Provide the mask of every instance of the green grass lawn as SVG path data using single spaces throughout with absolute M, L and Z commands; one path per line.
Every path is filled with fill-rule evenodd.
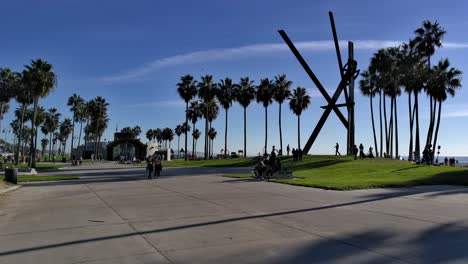
M 77 176 L 72 176 L 54 175 L 20 175 L 22 176 L 18 176 L 18 182 L 28 182 L 47 181 L 57 181 L 70 180 L 79 179 L 79 177 Z M 0 179 L 4 180 L 4 175 L 0 175 Z
M 63 167 L 63 165 L 59 164 L 44 163 L 38 162 L 36 164 L 36 170 L 40 171 L 41 170 L 54 169 L 58 169 Z M 21 168 L 27 168 L 29 167 L 27 163 L 25 164 L 19 163 L 21 164 L 15 165 L 12 163 L 6 163 L 1 166 L 4 168 L 8 166 L 10 167 Z
M 274 180 L 277 182 L 289 184 L 327 189 L 345 190 L 389 187 L 398 187 L 424 185 L 463 185 L 468 186 L 468 170 L 463 168 L 443 166 L 428 166 L 414 165 L 406 161 L 401 161 L 385 159 L 375 159 L 357 160 L 347 157 L 321 156 L 308 156 L 301 162 L 294 162 L 289 158 L 286 157 L 282 158 L 282 164 L 293 171 L 295 179 L 281 180 Z M 252 177 L 252 174 L 242 174 L 240 175 L 228 175 L 240 178 Z

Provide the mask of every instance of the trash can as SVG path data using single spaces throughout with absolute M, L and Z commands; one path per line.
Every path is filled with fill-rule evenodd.
M 5 181 L 12 183 L 17 184 L 17 180 L 18 170 L 17 168 L 5 168 Z

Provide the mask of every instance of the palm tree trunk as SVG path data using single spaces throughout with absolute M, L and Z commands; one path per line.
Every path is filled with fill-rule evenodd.
M 77 149 L 80 145 L 82 133 L 82 126 L 83 122 L 81 120 L 80 122 L 80 130 L 79 135 Z
M 20 125 L 18 139 L 17 149 L 15 155 L 15 165 L 18 165 L 19 159 L 19 155 L 23 133 L 24 118 L 26 109 L 27 106 L 24 103 L 22 106 L 22 111 Z M 24 152 L 24 147 L 23 149 L 22 156 Z
M 386 151 L 386 156 L 390 155 L 389 154 L 389 146 L 388 127 L 387 120 L 386 107 L 386 103 L 385 90 L 383 93 L 383 100 L 384 118 L 385 127 Z
M 397 101 L 395 96 L 394 98 L 394 106 L 395 124 L 395 155 L 398 160 L 399 158 L 399 149 L 398 132 L 398 119 L 397 114 L 398 116 L 397 105 Z
M 187 151 L 188 153 L 187 145 L 188 137 L 187 139 L 188 135 L 188 129 L 185 129 L 184 134 L 185 132 L 185 147 L 184 152 L 185 150 L 185 154 L 184 157 L 186 162 L 187 160 Z M 188 128 L 188 100 L 186 103 L 186 111 L 185 118 L 186 116 L 185 123 Z
M 380 157 L 384 156 L 383 155 L 383 131 L 382 114 L 382 89 L 380 89 L 379 96 L 379 106 L 380 124 Z
M 418 94 L 416 90 L 415 92 L 415 103 L 414 101 L 415 107 L 415 118 L 416 124 L 415 137 L 416 135 L 415 142 L 415 158 L 416 160 L 420 160 L 420 140 L 419 121 L 419 111 L 418 98 Z
M 374 119 L 373 102 L 373 98 L 372 93 L 369 97 L 370 99 L 371 117 L 372 123 L 373 133 L 376 156 L 378 156 L 378 152 L 377 143 L 376 133 Z
M 267 145 L 268 131 L 267 126 L 268 118 L 267 111 L 267 107 L 263 107 L 265 108 L 265 143 L 264 150 L 265 152 L 263 153 L 267 153 Z
M 28 166 L 32 167 L 32 157 L 31 159 L 33 147 L 34 142 L 34 138 L 33 133 L 34 135 L 34 131 L 35 130 L 31 129 L 30 142 L 29 141 L 30 146 L 28 160 Z M 31 127 L 35 126 L 33 124 L 33 119 L 31 119 Z
M 435 129 L 435 133 L 433 147 L 433 154 L 435 154 L 435 153 L 437 146 L 437 142 L 439 129 L 441 118 L 441 110 L 442 102 L 443 101 L 439 100 L 439 106 L 438 113 L 437 124 Z M 434 163 L 434 155 L 432 156 L 432 160 Z
M 225 127 L 225 138 L 224 153 L 224 157 L 226 160 L 227 156 L 227 139 L 228 123 L 228 108 L 225 109 L 226 114 Z
M 177 150 L 178 155 L 178 159 L 180 159 L 180 135 L 178 135 L 178 152 Z
M 99 119 L 98 117 L 96 121 L 95 136 L 95 152 L 94 150 L 95 155 L 95 159 L 97 159 L 98 153 L 98 135 L 99 123 Z
M 208 150 L 208 118 L 208 102 L 205 103 L 206 111 L 205 109 L 206 114 L 205 123 L 205 146 L 204 151 L 205 149 L 204 158 L 206 160 L 207 160 L 209 155 Z
M 389 137 L 387 143 L 389 147 L 389 152 L 387 153 L 391 159 L 393 156 L 393 107 L 394 107 L 393 103 L 393 99 L 391 98 L 390 116 L 388 131 L 388 135 Z
M 73 153 L 74 139 L 74 133 L 75 117 L 73 117 L 72 124 L 72 131 L 71 144 L 70 155 L 74 154 Z
M 195 137 L 193 137 L 193 141 L 192 152 L 192 160 L 195 156 L 195 152 L 196 153 L 195 151 L 196 143 Z M 197 123 L 193 122 L 193 131 L 195 131 L 195 124 Z
M 410 127 L 410 138 L 408 156 L 408 160 L 411 161 L 413 160 L 413 123 L 414 109 L 413 111 L 411 110 L 412 106 L 411 99 L 411 92 L 409 92 L 408 95 L 408 108 Z
M 247 142 L 246 137 L 246 107 L 244 107 L 244 159 L 246 156 L 246 146 Z
M 31 129 L 31 134 L 32 132 L 31 139 L 31 145 L 30 156 L 31 168 L 35 168 L 36 166 L 36 161 L 35 156 L 36 152 L 36 148 L 34 144 L 35 134 L 35 126 L 37 115 L 38 102 L 39 98 L 35 98 L 34 101 L 33 115 L 33 119 Z
M 298 127 L 298 133 L 297 131 L 298 135 L 298 148 L 299 152 L 301 150 L 300 135 L 300 115 L 297 115 L 298 121 L 298 125 L 297 129 Z
M 38 133 L 38 126 L 36 126 L 35 131 L 36 129 L 35 134 L 35 140 L 34 144 L 37 149 L 37 145 Z
M 84 139 L 85 143 L 84 141 L 85 148 L 86 150 L 86 146 L 88 142 L 88 137 L 90 136 L 85 134 L 85 141 Z M 85 128 L 89 126 L 89 118 L 87 118 L 86 124 Z
M 282 121 L 281 115 L 282 111 L 282 103 L 280 103 L 279 106 L 279 126 L 280 142 L 280 153 L 282 154 L 283 149 L 282 140 L 282 125 L 281 121 Z

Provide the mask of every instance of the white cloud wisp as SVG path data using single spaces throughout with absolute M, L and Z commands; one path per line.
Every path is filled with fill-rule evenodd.
M 275 53 L 289 51 L 287 45 L 283 43 L 266 43 L 262 44 L 248 45 L 239 47 L 215 49 L 192 52 L 158 59 L 140 67 L 118 74 L 104 77 L 99 79 L 108 82 L 130 80 L 135 80 L 144 77 L 160 69 L 172 66 L 195 64 L 205 62 L 227 60 L 242 57 L 248 57 Z M 401 41 L 381 40 L 355 40 L 354 46 L 356 50 L 375 50 L 387 47 L 396 46 L 402 43 Z M 325 51 L 334 49 L 334 43 L 330 40 L 324 40 L 322 41 L 307 41 L 294 43 L 298 50 L 303 51 Z M 444 43 L 444 47 L 450 49 L 464 49 L 468 48 L 468 43 Z M 347 41 L 339 41 L 341 49 L 347 47 Z

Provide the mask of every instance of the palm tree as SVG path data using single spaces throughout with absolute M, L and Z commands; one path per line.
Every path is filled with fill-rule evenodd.
M 260 83 L 256 91 L 256 100 L 258 103 L 262 103 L 263 106 L 265 110 L 265 138 L 264 153 L 268 153 L 267 152 L 268 126 L 267 127 L 268 121 L 268 114 L 267 110 L 269 105 L 273 102 L 274 90 L 274 83 L 267 78 L 265 78 L 260 80 Z
M 131 130 L 132 137 L 136 139 L 138 138 L 142 131 L 140 127 L 141 126 L 136 125 L 138 126 L 136 126 L 133 128 Z
M 34 108 L 33 125 L 36 121 L 38 104 L 40 99 L 48 95 L 55 86 L 57 81 L 56 75 L 52 70 L 53 66 L 46 61 L 41 59 L 33 60 L 32 61 L 30 66 L 26 65 L 23 74 L 25 78 L 27 84 L 31 90 L 31 94 L 33 101 Z M 35 169 L 35 156 L 36 150 L 33 141 L 32 143 L 32 149 L 30 152 L 31 167 Z M 30 128 L 33 132 L 35 131 L 34 127 Z
M 225 111 L 225 137 L 224 154 L 224 158 L 227 158 L 227 144 L 228 122 L 228 111 L 232 104 L 235 99 L 235 89 L 236 85 L 234 84 L 230 78 L 225 78 L 224 80 L 220 80 L 220 82 L 218 86 L 217 98 L 221 105 Z
M 159 128 L 158 128 L 154 130 L 154 138 L 155 138 L 158 145 L 158 149 L 159 149 L 162 141 L 162 130 Z
M 217 118 L 219 111 L 219 107 L 216 101 L 214 100 L 212 100 L 207 103 L 202 103 L 202 110 L 204 114 L 207 114 L 207 116 L 204 115 L 203 117 L 209 122 L 209 129 L 211 129 L 213 120 Z M 209 146 L 208 147 L 208 156 L 211 156 L 211 154 Z M 208 137 L 209 139 L 209 134 Z
M 34 145 L 37 146 L 38 133 L 39 127 L 43 125 L 45 121 L 46 115 L 45 109 L 43 107 L 39 106 L 37 109 L 37 110 L 34 135 L 35 135 L 34 141 Z
M 217 92 L 217 86 L 218 85 L 213 82 L 213 76 L 211 75 L 206 75 L 201 77 L 201 81 L 198 84 L 198 95 L 205 105 L 206 106 L 207 106 L 210 101 L 214 100 L 215 97 Z M 207 134 L 209 129 L 208 124 L 209 122 L 208 117 L 209 113 L 208 115 L 209 108 L 205 107 L 205 114 L 204 112 L 205 120 L 205 138 L 204 159 L 207 160 L 208 158 L 208 134 Z
M 162 131 L 162 138 L 165 142 L 165 146 L 167 150 L 168 147 L 167 144 L 169 141 L 169 149 L 170 147 L 170 142 L 173 140 L 174 134 L 173 130 L 170 128 L 164 128 Z
M 194 76 L 188 75 L 184 75 L 186 76 L 181 77 L 181 82 L 177 84 L 177 90 L 181 98 L 185 101 L 186 105 L 185 116 L 185 123 L 189 124 L 188 123 L 188 105 L 191 100 L 197 95 L 197 89 L 196 82 L 193 77 Z M 186 129 L 185 131 L 185 151 L 187 151 L 187 135 L 188 131 Z M 185 160 L 187 160 L 187 155 L 185 155 Z
M 50 108 L 46 114 L 45 115 L 45 120 L 44 125 L 47 129 L 47 130 L 50 135 L 49 142 L 53 142 L 52 137 L 59 125 L 59 120 L 61 116 L 60 112 L 59 114 L 56 108 Z M 52 155 L 52 144 L 49 144 L 49 160 Z
M 433 68 L 432 73 L 429 79 L 429 85 L 434 88 L 431 90 L 432 94 L 429 94 L 439 103 L 437 122 L 433 144 L 434 150 L 437 145 L 438 133 L 440 124 L 441 116 L 442 103 L 447 99 L 448 95 L 453 97 L 457 89 L 461 87 L 461 78 L 462 72 L 459 70 L 452 67 L 450 69 L 450 63 L 448 59 L 443 59 Z M 431 159 L 434 159 L 433 155 Z
M 401 60 L 400 59 L 400 51 L 399 47 L 394 47 L 386 49 L 389 56 L 389 59 L 387 67 L 387 72 L 386 89 L 388 90 L 387 94 L 391 97 L 391 108 L 394 112 L 391 112 L 391 141 L 390 139 L 391 152 L 393 155 L 393 135 L 395 135 L 395 157 L 398 158 L 399 156 L 398 131 L 398 119 L 397 102 L 396 98 L 401 95 L 401 91 L 400 86 L 401 82 L 400 78 L 402 74 L 401 68 L 399 64 Z M 393 131 L 393 123 L 395 126 Z M 392 118 L 394 118 L 394 124 Z
M 45 155 L 45 151 L 47 147 L 48 143 L 49 145 L 49 140 L 46 138 L 45 138 L 41 139 L 42 154 L 40 155 L 44 156 Z
M 19 117 L 20 123 L 18 139 L 18 144 L 16 149 L 15 158 L 15 164 L 17 165 L 19 161 L 20 143 L 23 138 L 24 140 L 23 131 L 24 124 L 25 118 L 25 114 L 28 106 L 32 104 L 33 102 L 31 94 L 31 90 L 29 88 L 26 84 L 25 78 L 23 74 L 17 74 L 15 82 L 14 82 L 16 89 L 15 100 L 21 105 L 19 113 L 21 113 L 16 117 Z M 25 154 L 22 152 L 22 156 Z
M 75 122 L 80 122 L 80 113 L 82 109 L 82 107 L 85 101 L 79 95 L 75 94 L 72 95 L 72 96 L 68 98 L 67 106 L 69 106 L 70 110 L 73 114 L 72 123 L 72 129 L 71 148 L 70 152 L 72 155 L 74 144 L 74 134 Z
M 62 143 L 63 147 L 62 152 L 63 150 L 63 157 L 65 154 L 66 146 L 66 142 L 68 139 L 68 138 L 72 132 L 73 128 L 72 127 L 72 120 L 68 118 L 65 118 L 63 122 L 60 124 L 59 128 L 59 132 L 61 135 Z
M 208 132 L 208 135 L 211 143 L 210 144 L 210 151 L 211 155 L 210 155 L 212 158 L 213 154 L 213 142 L 217 135 L 217 130 L 216 132 L 215 128 L 211 127 L 210 128 Z
M 197 120 L 203 116 L 203 115 L 201 103 L 198 101 L 194 101 L 196 102 L 191 102 L 190 106 L 188 109 L 187 115 L 188 117 L 191 121 L 193 125 L 193 131 L 195 131 L 196 127 L 195 127 Z M 196 153 L 195 152 L 195 139 L 193 138 L 192 156 L 193 158 Z M 192 135 L 193 137 L 193 132 Z
M 377 94 L 379 90 L 377 89 L 376 80 L 376 73 L 375 68 L 369 66 L 368 70 L 366 70 L 361 74 L 362 78 L 359 83 L 361 92 L 364 96 L 369 96 L 370 100 L 371 119 L 372 123 L 373 134 L 374 140 L 374 144 L 376 155 L 377 157 L 378 155 L 378 150 L 376 133 L 374 120 L 373 97 Z
M 239 83 L 237 87 L 236 86 L 235 95 L 236 99 L 243 108 L 244 110 L 244 150 L 243 152 L 245 158 L 247 154 L 246 146 L 247 144 L 246 131 L 246 110 L 247 108 L 255 97 L 255 94 L 254 81 L 252 81 L 247 77 L 243 78 L 241 78 Z
M 298 147 L 299 151 L 301 149 L 300 138 L 300 117 L 303 111 L 307 109 L 311 101 L 310 97 L 307 93 L 306 89 L 301 87 L 297 87 L 297 88 L 293 90 L 290 100 L 289 105 L 294 114 L 296 114 L 298 119 Z
M 280 145 L 280 153 L 282 154 L 283 150 L 282 139 L 282 113 L 282 105 L 283 103 L 291 94 L 290 88 L 292 84 L 292 81 L 287 80 L 285 74 L 283 74 L 275 77 L 274 90 L 274 99 L 279 105 L 279 123 Z
M 14 96 L 16 87 L 17 78 L 17 74 L 13 72 L 8 68 L 2 68 L 4 69 L 0 69 L 0 132 L 1 130 L 1 122 L 3 119 L 5 114 L 8 112 L 9 108 L 9 104 L 10 99 Z
M 178 143 L 177 147 L 178 145 L 177 152 L 178 157 L 180 160 L 180 137 L 183 132 L 183 128 L 182 125 L 177 125 L 175 129 L 174 130 L 174 131 L 178 138 Z
M 190 125 L 188 123 L 184 122 L 181 126 L 182 126 L 182 130 L 184 135 L 188 135 L 187 134 L 191 129 Z M 184 159 L 187 154 L 187 149 L 185 149 L 184 152 Z
M 99 154 L 99 150 L 98 141 L 99 143 L 103 132 L 107 128 L 107 124 L 109 120 L 107 116 L 107 108 L 109 105 L 103 97 L 99 96 L 90 102 L 90 111 L 91 123 L 94 128 L 95 154 L 97 159 Z
M 441 27 L 437 21 L 433 23 L 427 20 L 423 22 L 423 26 L 415 30 L 416 35 L 415 40 L 417 44 L 417 48 L 420 53 L 427 58 L 428 67 L 431 68 L 431 56 L 434 55 L 436 48 L 440 48 L 442 45 L 442 39 L 447 32 Z M 433 97 L 429 95 L 430 101 L 430 119 L 427 137 L 426 141 L 426 145 L 430 144 L 432 140 L 436 111 L 436 104 Z M 432 89 L 428 85 L 427 89 Z
M 151 142 L 153 140 L 154 136 L 154 130 L 152 129 L 148 129 L 146 133 L 146 138 Z
M 201 133 L 199 129 L 194 129 L 193 133 L 192 134 L 194 141 L 194 146 L 193 153 L 195 153 L 196 155 L 196 148 L 197 142 L 201 135 Z M 196 159 L 195 158 L 197 157 L 193 154 L 192 153 L 192 158 Z

